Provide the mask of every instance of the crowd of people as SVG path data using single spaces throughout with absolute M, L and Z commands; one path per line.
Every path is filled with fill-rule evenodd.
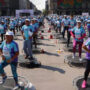
M 36 45 L 37 38 L 37 34 L 40 27 L 41 26 L 45 23 L 43 23 L 45 18 L 45 17 L 41 16 L 27 17 L 22 17 L 16 18 L 18 17 L 12 17 L 9 16 L 5 17 L 0 17 L 0 29 L 1 41 L 0 50 L 0 54 L 2 58 L 2 62 L 0 64 L 0 73 L 2 77 L 2 82 L 0 82 L 0 84 L 3 84 L 7 78 L 7 76 L 5 72 L 4 73 L 4 68 L 8 65 L 10 65 L 12 70 L 12 72 L 16 85 L 14 89 L 20 88 L 19 87 L 18 80 L 17 67 L 19 52 L 19 48 L 18 44 L 14 41 L 14 36 L 18 33 L 16 32 L 21 32 L 21 35 L 23 39 L 23 48 L 25 55 L 25 59 L 28 59 L 33 61 L 34 60 L 32 50 L 32 41 L 34 41 L 35 47 L 36 49 L 37 47 L 37 43 Z M 82 88 L 86 88 L 87 80 L 90 70 L 90 16 L 72 16 L 74 15 L 68 16 L 66 15 L 62 16 L 54 15 L 50 15 L 46 17 L 47 21 L 48 20 L 50 27 L 51 25 L 50 29 L 52 30 L 51 26 L 52 28 L 52 25 L 56 33 L 60 33 L 64 40 L 65 36 L 67 39 L 67 49 L 70 46 L 71 36 L 73 37 L 73 54 L 72 58 L 74 59 L 76 56 L 76 48 L 78 44 L 79 46 L 79 60 L 81 63 L 82 59 L 82 48 L 84 48 L 86 50 L 87 54 L 86 53 L 87 64 L 84 77 L 84 80 L 82 84 Z M 84 39 L 87 37 L 88 38 L 84 44 Z M 67 30 L 67 36 L 64 35 Z
M 56 33 L 60 33 L 64 39 L 65 37 L 65 33 L 67 30 L 67 38 L 66 36 L 67 42 L 67 48 L 69 47 L 71 39 L 71 35 L 73 38 L 73 54 L 72 59 L 75 59 L 76 55 L 76 50 L 78 44 L 79 47 L 78 51 L 79 53 L 79 61 L 81 62 L 83 60 L 82 57 L 82 48 L 86 51 L 86 55 L 87 63 L 85 72 L 84 77 L 84 81 L 82 82 L 82 86 L 80 87 L 85 88 L 86 88 L 87 83 L 87 79 L 90 71 L 90 16 L 76 16 L 72 15 L 68 16 L 66 15 L 62 16 L 54 15 L 49 15 L 48 17 L 47 15 L 47 20 L 48 20 L 51 27 L 53 26 L 53 27 L 56 32 Z M 84 42 L 84 41 L 86 38 L 87 40 Z
M 37 48 L 36 42 L 37 38 L 37 33 L 41 25 L 42 27 L 43 23 L 43 19 L 44 20 L 43 16 L 39 17 L 18 17 L 20 18 L 12 17 L 0 17 L 0 29 L 1 41 L 0 50 L 0 54 L 2 58 L 2 60 L 0 64 L 0 74 L 2 77 L 2 82 L 1 80 L 0 84 L 4 84 L 7 78 L 7 76 L 4 70 L 4 68 L 8 65 L 12 66 L 11 67 L 12 72 L 14 80 L 15 80 L 15 87 L 12 89 L 15 90 L 19 88 L 18 80 L 17 67 L 18 62 L 19 50 L 19 46 L 14 40 L 15 35 L 16 37 L 17 32 L 20 32 L 23 39 L 23 48 L 25 55 L 25 59 L 29 59 L 31 61 L 29 62 L 34 62 L 36 63 L 35 64 L 39 62 L 36 62 L 35 61 L 33 57 L 32 48 L 32 41 L 34 41 L 35 48 Z

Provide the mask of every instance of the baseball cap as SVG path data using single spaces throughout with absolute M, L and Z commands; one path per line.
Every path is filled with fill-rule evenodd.
M 5 35 L 9 35 L 14 36 L 14 33 L 10 31 L 8 31 L 8 33 L 7 31 Z
M 25 19 L 25 21 L 29 21 L 30 23 L 30 20 L 29 19 Z
M 3 22 L 4 24 L 4 21 L 0 21 Z
M 90 20 L 86 21 L 89 22 L 90 22 Z
M 81 23 L 81 21 L 79 20 L 75 21 L 78 23 Z

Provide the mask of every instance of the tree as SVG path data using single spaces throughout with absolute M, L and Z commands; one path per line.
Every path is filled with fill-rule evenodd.
M 42 13 L 44 14 L 42 15 L 47 15 L 48 13 L 48 11 L 44 9 L 43 9 Z

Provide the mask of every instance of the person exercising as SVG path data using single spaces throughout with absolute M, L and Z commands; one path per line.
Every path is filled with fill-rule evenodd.
M 86 88 L 88 76 L 90 71 L 90 38 L 88 38 L 88 41 L 87 39 L 83 46 L 83 49 L 87 52 L 86 55 L 87 62 L 86 69 L 84 75 L 84 79 L 82 84 L 82 88 Z
M 13 36 L 14 36 L 13 32 L 9 31 L 8 32 L 7 31 L 5 35 L 6 37 L 6 38 L 2 43 L 0 46 L 0 54 L 2 58 L 2 60 L 0 64 L 0 73 L 2 77 L 2 82 L 1 80 L 0 84 L 4 84 L 7 78 L 7 76 L 4 70 L 4 68 L 8 65 L 12 66 L 11 67 L 12 72 L 14 80 L 15 80 L 15 84 L 16 84 L 14 88 L 14 90 L 19 88 L 18 80 L 17 67 L 18 59 L 19 51 L 18 44 L 14 41 L 13 40 Z

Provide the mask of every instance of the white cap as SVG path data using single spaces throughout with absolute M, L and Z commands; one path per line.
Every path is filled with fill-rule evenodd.
M 77 23 L 81 23 L 81 21 L 79 20 L 77 20 Z
M 10 19 L 13 21 L 15 19 Z
M 3 22 L 4 24 L 4 21 L 0 21 Z
M 35 18 L 31 19 L 34 20 L 38 20 Z
M 64 15 L 65 18 L 67 15 Z
M 30 20 L 29 19 L 25 19 L 25 21 L 29 21 L 30 23 Z
M 90 22 L 90 20 L 86 21 L 89 22 Z
M 14 36 L 14 33 L 10 31 L 8 31 L 8 33 L 7 31 L 5 35 L 9 35 Z

